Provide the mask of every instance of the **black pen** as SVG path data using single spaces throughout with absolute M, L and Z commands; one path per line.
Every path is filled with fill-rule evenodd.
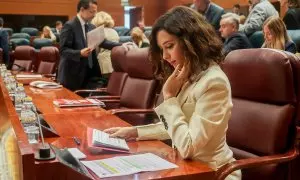
M 77 145 L 80 145 L 80 141 L 77 137 L 73 137 L 73 139 Z

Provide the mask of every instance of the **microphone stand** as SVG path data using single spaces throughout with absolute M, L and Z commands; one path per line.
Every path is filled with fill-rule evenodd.
M 42 161 L 47 160 L 51 160 L 56 158 L 54 157 L 56 157 L 54 153 L 50 147 L 49 144 L 44 142 L 44 138 L 42 129 L 41 127 L 40 118 L 37 112 L 35 107 L 34 106 L 31 108 L 35 115 L 36 115 L 39 127 L 40 135 L 41 133 L 42 144 L 39 143 L 38 146 L 38 151 L 35 152 L 35 160 Z

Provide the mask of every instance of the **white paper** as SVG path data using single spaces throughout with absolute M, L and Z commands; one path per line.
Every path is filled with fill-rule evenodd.
M 22 79 L 22 78 L 26 79 L 37 78 L 42 78 L 42 75 L 40 74 L 17 74 L 16 77 L 18 79 Z
M 110 135 L 102 131 L 95 129 L 93 129 L 93 134 L 92 139 L 93 145 L 97 146 L 97 145 L 106 147 L 122 149 L 123 150 L 129 150 L 129 148 L 125 140 L 124 139 L 116 138 L 112 138 L 108 136 Z
M 54 82 L 42 81 L 32 81 L 30 84 L 30 86 L 36 87 L 44 89 L 53 89 L 60 88 L 63 86 L 59 84 Z
M 94 49 L 100 44 L 104 41 L 105 37 L 104 28 L 104 26 L 100 26 L 92 30 L 87 33 L 87 40 L 88 48 Z
M 86 158 L 86 155 L 83 153 L 77 148 L 68 148 L 68 150 L 74 157 L 78 159 L 82 159 Z
M 98 176 L 101 178 L 119 176 L 127 175 L 146 171 L 155 171 L 168 169 L 177 168 L 178 166 L 163 159 L 151 153 L 145 153 L 147 154 L 142 154 L 127 156 L 122 156 L 105 159 L 101 160 L 87 161 L 82 161 L 83 164 L 91 170 Z

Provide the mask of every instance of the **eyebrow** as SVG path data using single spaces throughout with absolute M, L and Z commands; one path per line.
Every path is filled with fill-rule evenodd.
M 173 41 L 174 40 L 170 40 L 166 41 L 163 43 L 161 44 L 164 45 Z

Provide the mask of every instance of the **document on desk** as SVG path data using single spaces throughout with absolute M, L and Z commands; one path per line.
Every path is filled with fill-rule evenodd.
M 83 164 L 101 178 L 119 176 L 134 174 L 140 172 L 151 171 L 155 171 L 168 169 L 177 168 L 178 166 L 163 159 L 158 156 L 151 153 L 147 153 L 143 154 L 134 155 L 126 156 L 120 156 L 106 159 L 90 161 L 81 161 Z
M 92 30 L 87 33 L 87 40 L 88 48 L 94 49 L 101 44 L 104 40 L 105 39 L 104 26 L 102 26 L 104 25 L 100 26 Z

